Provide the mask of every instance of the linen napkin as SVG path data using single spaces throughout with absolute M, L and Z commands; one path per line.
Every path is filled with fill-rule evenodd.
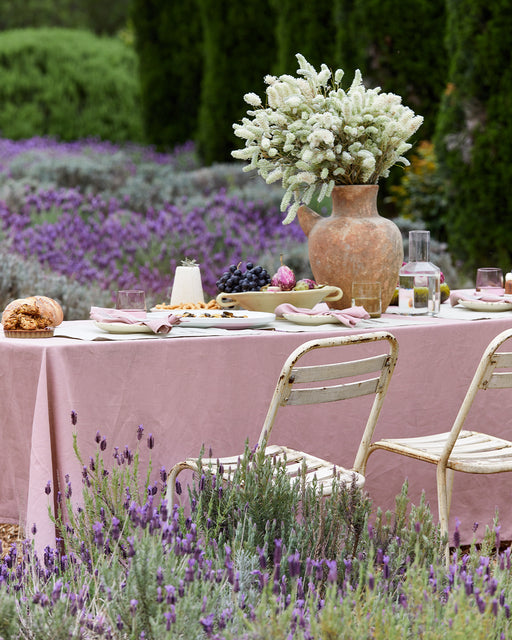
M 288 303 L 284 303 L 276 307 L 275 312 L 276 316 L 281 317 L 285 314 L 290 314 L 294 313 L 315 316 L 330 316 L 334 318 L 340 323 L 350 327 L 354 326 L 362 319 L 367 319 L 371 317 L 366 310 L 361 306 L 356 306 L 340 310 L 336 309 L 332 309 L 325 303 L 322 302 L 315 305 L 312 309 L 308 308 L 299 308 Z
M 505 302 L 512 303 L 512 295 L 498 295 L 488 291 L 478 292 L 460 290 L 458 291 L 452 291 L 449 298 L 451 306 L 455 306 L 460 300 L 474 301 L 476 300 L 484 302 Z
M 166 316 L 162 317 L 153 318 L 140 314 L 116 309 L 96 307 L 91 307 L 90 314 L 90 318 L 98 322 L 111 323 L 136 324 L 142 324 L 148 327 L 156 334 L 168 334 L 171 330 L 173 325 L 180 324 L 180 318 L 170 313 Z

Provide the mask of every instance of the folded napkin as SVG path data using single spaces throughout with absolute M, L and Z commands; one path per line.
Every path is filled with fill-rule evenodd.
M 460 300 L 467 301 L 496 302 L 503 302 L 512 303 L 512 295 L 498 295 L 488 291 L 480 292 L 475 292 L 459 290 L 460 291 L 452 291 L 449 298 L 451 306 L 455 306 Z
M 354 326 L 362 319 L 367 319 L 371 317 L 362 306 L 356 306 L 340 310 L 336 309 L 332 309 L 325 303 L 322 302 L 315 305 L 312 309 L 306 308 L 298 308 L 288 303 L 284 303 L 276 307 L 275 312 L 276 316 L 281 317 L 285 314 L 299 314 L 315 316 L 330 316 L 334 318 L 340 323 L 350 327 Z
M 180 318 L 170 313 L 166 316 L 153 318 L 146 315 L 148 314 L 142 314 L 115 309 L 95 307 L 91 307 L 90 314 L 90 318 L 98 322 L 109 323 L 138 324 L 142 324 L 150 328 L 154 333 L 161 334 L 168 334 L 171 330 L 172 326 L 180 323 Z

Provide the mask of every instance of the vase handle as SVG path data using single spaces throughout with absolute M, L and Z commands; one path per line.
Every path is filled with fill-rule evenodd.
M 324 291 L 328 292 L 322 301 L 335 301 L 341 299 L 343 295 L 343 291 L 339 287 L 327 285 L 323 286 Z

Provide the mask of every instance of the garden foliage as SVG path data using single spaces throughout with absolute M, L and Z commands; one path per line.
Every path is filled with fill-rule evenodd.
M 279 193 L 265 188 L 259 192 L 238 166 L 219 165 L 210 169 L 199 169 L 191 146 L 180 148 L 173 154 L 159 154 L 151 149 L 90 141 L 64 144 L 42 139 L 33 139 L 24 142 L 0 141 L 0 248 L 14 257 L 0 267 L 2 275 L 1 299 L 12 299 L 32 287 L 32 291 L 56 291 L 54 279 L 33 278 L 33 260 L 47 272 L 66 277 L 71 289 L 67 293 L 60 279 L 61 295 L 55 296 L 65 304 L 73 298 L 77 287 L 89 287 L 89 292 L 77 309 L 67 309 L 66 319 L 89 316 L 87 304 L 97 293 L 98 303 L 120 288 L 144 288 L 150 304 L 167 301 L 175 269 L 185 257 L 200 262 L 204 291 L 211 297 L 217 294 L 215 282 L 230 263 L 251 259 L 255 261 L 267 260 L 271 273 L 279 266 L 279 255 L 297 246 L 305 247 L 305 237 L 299 227 L 283 228 L 278 211 Z
M 511 119 L 512 71 L 509 65 L 504 63 L 509 54 L 508 35 L 512 27 L 512 13 L 507 3 L 461 2 L 449 0 L 447 4 L 447 30 L 446 39 L 450 60 L 448 82 L 444 93 L 435 141 L 437 154 L 444 177 L 447 181 L 449 206 L 444 219 L 448 241 L 469 270 L 491 263 L 509 270 L 512 261 L 512 251 L 510 247 L 512 198 L 508 185 L 512 179 L 512 123 Z
M 408 504 L 406 484 L 397 501 L 396 513 L 370 515 L 371 501 L 360 489 L 336 487 L 331 499 L 324 498 L 315 486 L 304 488 L 301 479 L 289 480 L 281 467 L 247 449 L 230 481 L 215 479 L 207 469 L 195 479 L 191 488 L 192 500 L 185 508 L 166 501 L 167 470 L 151 468 L 151 452 L 156 442 L 138 426 L 136 448 L 112 446 L 99 431 L 96 435 L 97 454 L 85 460 L 75 443 L 75 451 L 82 465 L 82 490 L 67 477 L 58 489 L 49 482 L 40 492 L 58 505 L 54 521 L 60 534 L 58 545 L 36 552 L 30 540 L 3 550 L 0 566 L 0 632 L 5 640 L 52 638 L 59 639 L 160 640 L 164 638 L 234 640 L 274 639 L 279 640 L 356 640 L 400 638 L 502 640 L 510 635 L 511 550 L 499 551 L 499 526 L 488 530 L 481 552 L 474 547 L 463 552 L 457 544 L 457 529 L 448 565 L 443 558 L 444 545 L 424 499 L 418 507 Z M 79 429 L 77 413 L 71 412 L 72 425 Z M 223 532 L 218 524 L 232 522 Z M 36 534 L 37 523 L 30 526 Z
M 434 133 L 440 97 L 445 85 L 447 72 L 447 57 L 443 42 L 445 23 L 445 0 L 414 0 L 404 3 L 399 0 L 389 0 L 385 3 L 378 0 L 345 0 L 340 3 L 345 9 L 346 22 L 338 26 L 338 54 L 341 65 L 351 77 L 354 67 L 360 69 L 370 87 L 380 86 L 383 91 L 395 93 L 402 96 L 404 104 L 423 116 L 425 121 L 416 139 L 429 140 Z
M 89 32 L 70 29 L 42 28 L 13 30 L 0 33 L 0 132 L 5 137 L 16 139 L 29 138 L 35 135 L 47 135 L 70 141 L 94 136 L 114 142 L 143 140 L 137 77 L 137 60 L 134 51 L 118 40 L 106 37 L 98 37 Z
M 286 73 L 293 74 L 296 69 L 296 53 L 300 52 L 311 64 L 317 68 L 327 60 L 331 67 L 335 62 L 335 52 L 336 26 L 333 9 L 336 3 L 331 0 L 317 0 L 314 4 L 307 0 L 269 0 L 275 14 L 275 28 L 276 42 L 275 61 L 272 72 L 276 75 L 281 75 Z
M 131 15 L 135 29 L 135 47 L 138 54 L 143 115 L 146 138 L 161 149 L 168 149 L 194 138 L 197 131 L 197 121 L 200 102 L 203 61 L 202 40 L 200 17 L 196 1 L 179 2 L 166 0 L 133 0 Z
M 116 0 L 106 3 L 102 0 L 7 0 L 0 3 L 0 31 L 15 29 L 47 27 L 59 27 L 79 29 L 88 29 L 97 34 L 114 34 L 125 27 L 127 23 L 130 0 Z
M 243 94 L 260 85 L 263 77 L 273 65 L 275 58 L 275 19 L 268 0 L 247 0 L 241 3 L 234 3 L 229 0 L 197 0 L 202 24 L 204 55 L 197 137 L 198 150 L 204 162 L 209 165 L 215 162 L 224 162 L 231 159 L 231 151 L 237 144 L 232 129 L 232 123 L 240 120 L 244 112 Z
M 200 167 L 193 145 L 184 145 L 167 154 L 158 153 L 153 148 L 94 141 L 60 143 L 50 139 L 35 138 L 23 141 L 0 140 L 0 252 L 5 258 L 0 261 L 0 302 L 43 291 L 62 302 L 66 319 L 87 318 L 90 306 L 112 302 L 112 292 L 120 288 L 143 287 L 151 304 L 167 300 L 175 268 L 186 257 L 200 262 L 204 289 L 207 296 L 216 296 L 216 280 L 229 264 L 251 259 L 273 273 L 279 266 L 280 253 L 299 278 L 311 277 L 306 238 L 297 222 L 283 228 L 279 208 L 282 191 L 279 186 L 266 184 L 244 173 L 241 163 L 219 164 L 208 167 Z M 457 277 L 445 248 L 433 238 L 431 246 L 433 259 L 443 271 L 451 287 L 457 286 Z M 396 218 L 406 243 L 409 229 L 422 227 L 422 221 Z

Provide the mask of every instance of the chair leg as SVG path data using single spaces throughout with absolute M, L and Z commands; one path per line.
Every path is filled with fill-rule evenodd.
M 438 505 L 439 522 L 441 535 L 448 535 L 449 533 L 448 521 L 449 507 L 451 495 L 451 486 L 448 488 L 447 484 L 448 480 L 453 481 L 453 472 L 448 479 L 447 476 L 447 468 L 437 464 L 437 483 Z M 447 565 L 449 562 L 449 540 L 448 538 L 445 549 L 445 558 Z
M 377 449 L 370 445 L 364 455 L 364 456 L 357 467 L 354 463 L 354 466 L 353 470 L 362 475 L 366 478 L 366 469 L 369 456 Z
M 447 517 L 448 519 L 451 508 L 451 504 L 453 488 L 454 476 L 455 475 L 453 469 L 446 468 L 446 475 L 447 497 Z

